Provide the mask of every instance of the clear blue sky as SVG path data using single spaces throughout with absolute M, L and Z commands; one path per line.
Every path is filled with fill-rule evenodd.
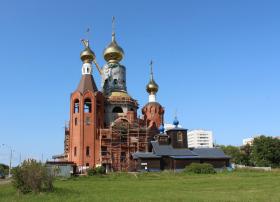
M 15 150 L 14 164 L 18 163 L 20 151 L 23 159 L 27 157 L 41 158 L 42 152 L 45 159 L 63 152 L 64 130 L 64 122 L 69 119 L 69 105 L 70 93 L 77 87 L 81 74 L 81 62 L 79 56 L 82 46 L 79 40 L 84 37 L 86 28 L 91 27 L 90 42 L 100 65 L 105 64 L 101 53 L 111 39 L 111 17 L 116 15 L 116 28 L 117 40 L 127 54 L 122 62 L 127 67 L 127 81 L 129 94 L 137 99 L 141 107 L 147 102 L 148 98 L 145 88 L 149 75 L 149 60 L 154 59 L 154 72 L 156 81 L 160 86 L 157 99 L 166 108 L 165 121 L 171 123 L 177 108 L 179 121 L 185 128 L 192 129 L 200 128 L 213 130 L 216 143 L 240 145 L 243 138 L 261 133 L 274 136 L 280 134 L 280 90 L 280 1 L 237 0 L 233 1 L 221 0 L 194 0 L 152 1 L 148 0 L 134 1 L 39 1 L 15 1 L 9 0 L 0 2 L 0 68 L 1 72 L 0 87 L 1 96 L 0 137 L 0 144 L 11 145 Z M 0 162 L 8 162 L 8 149 L 0 146 Z M 100 86 L 100 78 L 95 70 L 94 77 L 98 86 Z

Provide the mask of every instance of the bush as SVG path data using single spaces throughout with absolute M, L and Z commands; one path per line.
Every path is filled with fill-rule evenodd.
M 36 161 L 36 160 L 31 159 L 26 161 L 25 161 L 19 166 L 14 169 L 13 170 L 12 182 L 15 188 L 22 193 L 34 192 L 51 191 L 53 190 L 53 177 L 48 171 L 46 167 L 41 163 Z
M 101 175 L 106 173 L 106 169 L 102 166 L 98 166 L 98 167 L 88 169 L 87 172 L 88 175 L 91 176 L 98 174 L 100 174 Z
M 95 168 L 97 174 L 105 174 L 106 172 L 106 171 L 105 167 L 101 166 L 99 166 Z
M 90 176 L 92 176 L 96 175 L 96 170 L 93 168 L 91 168 L 87 170 L 87 174 Z
M 185 172 L 189 173 L 204 174 L 212 174 L 216 173 L 215 169 L 214 169 L 213 165 L 206 163 L 201 163 L 203 164 L 197 163 L 193 163 L 188 166 L 186 166 L 185 171 Z

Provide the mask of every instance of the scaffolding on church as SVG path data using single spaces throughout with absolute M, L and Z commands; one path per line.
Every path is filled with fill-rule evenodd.
M 101 164 L 104 165 L 109 166 L 109 169 L 113 171 L 135 171 L 135 162 L 132 157 L 132 154 L 138 151 L 149 152 L 149 143 L 154 134 L 153 130 L 150 129 L 145 126 L 144 127 L 137 123 L 131 123 L 123 121 L 115 124 L 108 129 L 100 129 L 100 135 L 101 155 L 100 153 L 101 159 Z

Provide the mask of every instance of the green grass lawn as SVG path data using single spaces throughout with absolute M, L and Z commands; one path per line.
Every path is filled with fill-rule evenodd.
M 280 172 L 239 172 L 223 173 L 208 175 L 192 175 L 180 173 L 175 174 L 166 172 L 160 173 L 147 173 L 134 175 L 132 174 L 113 174 L 104 176 L 84 177 L 80 177 L 64 180 L 56 180 L 54 184 L 55 188 L 54 192 L 48 193 L 33 194 L 19 195 L 11 184 L 0 185 L 0 201 L 58 201 L 62 202 L 77 201 L 159 201 L 157 202 L 166 201 L 255 201 L 269 202 L 272 201 L 280 201 Z

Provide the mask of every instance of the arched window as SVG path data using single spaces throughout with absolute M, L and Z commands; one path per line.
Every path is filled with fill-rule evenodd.
M 84 112 L 87 113 L 91 113 L 92 109 L 92 107 L 91 100 L 88 98 L 84 100 Z
M 177 140 L 178 142 L 182 142 L 183 140 L 183 134 L 180 130 L 177 134 Z
M 74 102 L 74 113 L 79 113 L 79 100 L 76 99 Z
M 88 145 L 86 148 L 86 156 L 89 156 L 90 154 L 90 147 Z
M 86 117 L 85 122 L 86 125 L 90 125 L 91 122 L 90 117 Z
M 74 150 L 74 156 L 78 155 L 77 154 L 77 147 L 75 145 Z
M 118 81 L 117 79 L 114 79 L 114 85 L 117 85 Z
M 112 111 L 114 113 L 123 113 L 123 109 L 121 107 L 117 106 L 118 107 L 114 107 Z

